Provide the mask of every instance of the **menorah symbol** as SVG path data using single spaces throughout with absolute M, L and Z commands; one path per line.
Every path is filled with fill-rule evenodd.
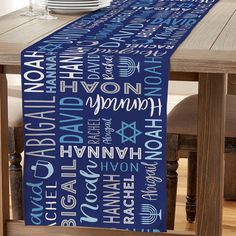
M 139 71 L 140 73 L 140 62 L 137 63 L 137 66 L 134 60 L 132 58 L 128 57 L 120 57 L 119 62 L 120 65 L 118 66 L 119 68 L 119 73 L 120 77 L 129 77 L 133 75 L 135 72 L 137 68 L 138 73 Z
M 158 212 L 156 208 L 153 205 L 149 204 L 142 204 L 141 207 L 141 214 L 140 212 L 141 220 L 141 224 L 146 225 L 152 224 L 155 223 L 158 218 L 158 216 L 161 221 L 162 219 L 162 210 L 161 210 Z

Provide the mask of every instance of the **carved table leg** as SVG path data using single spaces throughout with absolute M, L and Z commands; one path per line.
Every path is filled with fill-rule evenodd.
M 177 172 L 178 166 L 178 154 L 177 156 L 178 150 L 178 135 L 170 134 L 168 134 L 167 137 L 167 229 L 171 230 L 174 229 L 175 214 L 176 202 L 177 188 L 178 176 Z
M 6 236 L 6 222 L 9 218 L 9 182 L 8 161 L 8 117 L 7 106 L 7 83 L 6 76 L 1 72 L 2 68 L 0 65 L 0 236 Z
M 200 74 L 199 81 L 198 115 L 198 150 L 197 167 L 198 165 L 197 174 L 197 230 L 196 235 L 201 236 L 221 236 L 222 234 L 223 197 L 224 169 L 223 170 L 224 164 L 223 156 L 224 150 L 225 128 L 226 93 L 226 87 L 227 77 L 223 74 Z
M 197 152 L 190 152 L 188 158 L 188 168 L 187 187 L 187 193 L 186 210 L 187 220 L 190 224 L 191 223 L 195 221 L 196 211 L 196 190 L 197 172 Z

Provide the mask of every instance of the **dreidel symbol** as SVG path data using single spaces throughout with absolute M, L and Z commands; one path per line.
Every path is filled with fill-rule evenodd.
M 41 160 L 38 160 L 36 164 L 32 166 L 31 165 L 31 170 L 34 171 L 34 177 L 40 179 L 47 179 L 51 177 L 54 172 L 54 170 L 53 166 L 50 162 Z

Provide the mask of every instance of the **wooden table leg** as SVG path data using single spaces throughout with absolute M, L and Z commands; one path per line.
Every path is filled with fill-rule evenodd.
M 2 74 L 1 67 L 0 68 L 0 236 L 6 236 L 6 222 L 9 218 L 9 175 L 8 170 L 9 166 L 8 161 L 8 122 L 7 101 L 7 84 L 6 75 Z
M 224 157 L 223 159 L 224 147 L 225 119 L 226 93 L 226 85 L 227 79 L 225 74 L 200 74 L 199 81 L 198 122 L 198 168 L 197 172 L 198 176 L 197 185 L 197 230 L 196 235 L 201 236 L 222 236 L 223 189 L 224 177 L 223 173 Z
M 173 230 L 174 228 L 175 219 L 176 201 L 177 190 L 178 176 L 177 172 L 178 166 L 178 152 L 179 144 L 178 135 L 172 134 L 167 134 L 167 176 L 166 174 L 167 180 L 167 229 L 169 230 Z

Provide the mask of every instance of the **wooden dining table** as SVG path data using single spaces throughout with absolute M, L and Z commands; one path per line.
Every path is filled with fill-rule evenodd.
M 224 148 L 225 117 L 227 80 L 228 74 L 236 74 L 236 0 L 222 0 L 217 3 L 197 26 L 183 43 L 176 51 L 171 58 L 170 76 L 170 80 L 183 81 L 198 81 L 199 85 L 198 118 L 198 150 L 197 213 L 197 221 L 196 232 L 187 232 L 169 231 L 166 233 L 147 233 L 147 235 L 169 235 L 175 236 L 179 235 L 216 236 L 222 236 L 222 220 L 224 169 L 224 162 L 223 158 Z M 20 55 L 22 50 L 42 38 L 81 16 L 82 15 L 58 15 L 58 19 L 49 21 L 19 16 L 26 9 L 22 9 L 0 17 L 0 236 L 39 236 L 43 235 L 50 236 L 56 235 L 61 236 L 73 236 L 77 235 L 86 236 L 107 236 L 112 234 L 114 236 L 136 236 L 144 234 L 142 233 L 121 231 L 115 230 L 77 228 L 49 227 L 35 227 L 25 226 L 23 221 L 11 221 L 9 215 L 9 197 L 8 148 L 7 85 L 6 74 L 20 74 Z

